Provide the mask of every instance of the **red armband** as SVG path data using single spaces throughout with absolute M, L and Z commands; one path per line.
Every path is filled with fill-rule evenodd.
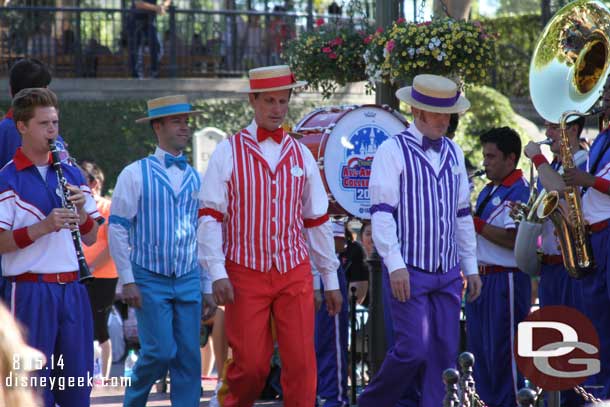
M 595 177 L 595 182 L 593 186 L 594 188 L 600 192 L 605 194 L 609 194 L 610 192 L 610 181 L 605 179 L 601 177 Z
M 548 164 L 548 161 L 544 155 L 540 154 L 535 154 L 531 159 L 537 169 L 541 164 Z
M 312 219 L 305 219 L 303 220 L 305 229 L 306 228 L 311 228 L 319 226 L 323 224 L 329 220 L 329 216 L 330 215 L 326 214 L 318 218 Z
M 483 227 L 487 224 L 484 220 L 479 217 L 475 216 L 473 218 L 475 230 L 477 234 L 481 234 Z
M 210 216 L 214 218 L 217 222 L 221 222 L 222 223 L 224 219 L 224 215 L 220 212 L 211 208 L 202 208 L 198 210 L 198 218 L 200 218 L 204 216 Z
M 22 249 L 34 243 L 34 242 L 30 237 L 27 230 L 27 227 L 22 227 L 24 228 L 17 229 L 13 231 L 13 237 L 17 245 L 20 249 Z
M 81 225 L 79 225 L 79 228 L 81 235 L 85 235 L 89 233 L 93 228 L 95 223 L 92 218 L 91 216 L 87 216 L 87 218 L 86 222 Z

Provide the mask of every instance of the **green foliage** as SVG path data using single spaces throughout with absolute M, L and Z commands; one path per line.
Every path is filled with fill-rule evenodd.
M 497 33 L 495 42 L 496 50 L 496 58 L 492 72 L 488 77 L 486 84 L 492 86 L 505 95 L 522 97 L 529 95 L 529 69 L 530 61 L 542 30 L 542 23 L 540 15 L 523 15 L 481 20 L 489 32 Z
M 80 161 L 86 159 L 96 161 L 102 168 L 106 176 L 105 192 L 114 188 L 118 174 L 126 165 L 153 152 L 156 144 L 156 140 L 149 124 L 135 124 L 136 119 L 145 116 L 146 101 L 141 101 L 65 101 L 60 103 L 60 133 L 69 145 L 68 149 L 73 157 Z M 246 100 L 226 101 L 221 102 L 200 100 L 193 103 L 195 108 L 205 110 L 202 115 L 195 118 L 193 128 L 198 129 L 210 126 L 219 128 L 231 134 L 248 125 L 252 117 L 253 112 Z M 286 122 L 292 126 L 321 104 L 312 102 L 292 104 Z M 9 102 L 0 102 L 0 118 L 9 106 Z
M 302 33 L 299 37 L 284 44 L 283 56 L 298 79 L 308 81 L 310 87 L 319 90 L 325 98 L 329 98 L 338 86 L 343 86 L 347 83 L 361 81 L 366 79 L 363 55 L 366 48 L 365 40 L 371 32 L 368 26 L 362 29 L 357 29 L 353 21 L 346 22 L 332 21 L 328 23 L 318 20 L 315 30 Z

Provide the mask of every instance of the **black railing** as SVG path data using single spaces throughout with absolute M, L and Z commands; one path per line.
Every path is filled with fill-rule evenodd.
M 281 63 L 281 43 L 296 37 L 313 25 L 314 20 L 321 17 L 328 20 L 329 16 L 319 16 L 312 13 L 281 13 L 222 10 L 186 10 L 170 7 L 165 15 L 145 16 L 146 23 L 139 25 L 132 11 L 127 8 L 19 7 L 0 7 L 0 76 L 6 76 L 9 67 L 16 60 L 25 57 L 36 57 L 48 64 L 58 77 L 129 77 L 135 74 L 133 67 L 143 65 L 146 69 L 143 76 L 180 77 L 219 76 L 239 76 L 252 67 Z M 151 72 L 151 61 L 155 53 L 155 38 L 157 38 L 159 67 L 157 72 Z M 135 40 L 137 30 L 146 27 L 142 35 L 143 39 Z M 150 30 L 150 20 L 154 20 L 155 31 Z

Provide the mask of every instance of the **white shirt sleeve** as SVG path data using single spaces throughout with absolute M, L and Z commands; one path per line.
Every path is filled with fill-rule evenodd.
M 233 169 L 232 147 L 228 140 L 224 140 L 217 147 L 211 157 L 203 179 L 200 194 L 200 205 L 203 210 L 209 209 L 218 216 L 226 215 L 228 204 L 228 185 Z M 225 266 L 225 255 L 223 249 L 223 238 L 222 221 L 207 213 L 199 218 L 197 237 L 198 243 L 198 258 L 200 263 L 208 272 L 211 282 L 228 277 Z
M 311 227 L 305 227 L 305 233 L 309 246 L 309 253 L 313 264 L 312 269 L 317 269 L 324 284 L 325 290 L 335 290 L 339 289 L 337 270 L 339 266 L 339 262 L 334 251 L 334 243 L 330 219 L 326 221 L 322 224 Z M 309 150 L 302 145 L 300 150 L 303 152 L 304 166 L 304 170 L 306 178 L 302 198 L 302 207 L 304 221 L 318 219 L 327 215 L 328 209 L 328 198 L 320 174 L 317 163 Z
M 455 233 L 458 250 L 458 254 L 460 258 L 460 266 L 465 276 L 478 274 L 476 251 L 476 235 L 472 216 L 470 214 L 465 216 L 457 217 L 457 225 Z M 454 143 L 458 157 L 460 169 L 460 180 L 458 200 L 458 211 L 466 208 L 470 208 L 470 186 L 466 169 L 463 153 L 461 149 L 458 145 Z
M 400 197 L 400 177 L 403 167 L 403 160 L 400 154 L 400 147 L 395 139 L 391 138 L 383 142 L 377 151 L 373 160 L 369 185 L 369 191 L 372 205 L 387 205 L 392 208 L 397 208 Z M 383 259 L 385 265 L 390 273 L 406 267 L 401 251 L 397 235 L 397 225 L 391 212 L 379 211 L 371 215 L 373 241 L 379 254 Z
M 136 217 L 138 205 L 142 194 L 142 182 L 140 169 L 139 167 L 140 163 L 136 162 L 131 164 L 124 169 L 119 176 L 113 193 L 108 231 L 108 241 L 110 252 L 115 264 L 119 277 L 120 283 L 123 285 L 135 282 L 133 275 L 130 257 L 130 251 L 129 232 Z

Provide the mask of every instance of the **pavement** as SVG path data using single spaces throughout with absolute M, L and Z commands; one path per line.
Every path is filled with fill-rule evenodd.
M 91 406 L 118 407 L 122 407 L 123 398 L 125 390 L 125 387 L 121 385 L 120 374 L 123 368 L 123 363 L 116 363 L 112 365 L 111 374 L 111 383 L 103 387 L 99 386 L 95 387 L 92 392 L 91 401 Z M 160 392 L 154 385 L 149 396 L 147 406 L 156 407 L 171 407 L 170 396 L 171 382 L 166 392 Z M 217 382 L 214 378 L 202 380 L 203 394 L 200 400 L 200 407 L 207 407 L 212 396 Z M 254 406 L 277 407 L 284 406 L 280 400 L 274 401 L 258 401 Z

